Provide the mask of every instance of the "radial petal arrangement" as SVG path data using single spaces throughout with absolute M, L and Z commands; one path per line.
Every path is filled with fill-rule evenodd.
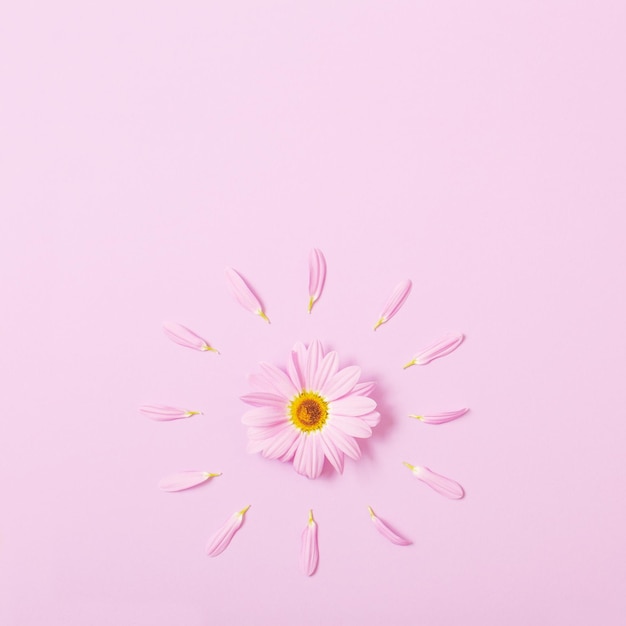
M 408 297 L 412 287 L 412 281 L 407 279 L 399 283 L 394 289 L 386 303 L 374 327 L 374 330 L 391 319 L 400 309 Z
M 163 331 L 168 338 L 175 343 L 184 347 L 201 351 L 207 351 L 218 352 L 215 348 L 211 347 L 207 341 L 188 328 L 175 322 L 167 321 L 163 323 Z
M 308 312 L 311 313 L 314 304 L 319 298 L 322 292 L 324 286 L 326 275 L 326 262 L 323 253 L 318 249 L 313 249 L 310 254 L 309 261 L 309 299 Z
M 270 321 L 264 311 L 260 301 L 256 295 L 248 285 L 241 275 L 237 271 L 229 267 L 226 270 L 226 276 L 229 288 L 236 301 L 245 309 L 254 314 L 259 316 L 269 323 Z
M 404 465 L 410 469 L 417 478 L 429 486 L 438 493 L 451 499 L 461 499 L 465 495 L 463 487 L 455 481 L 451 479 L 434 472 L 428 468 L 423 466 L 415 466 L 405 461 Z
M 303 531 L 301 539 L 301 555 L 300 562 L 302 571 L 308 576 L 313 575 L 317 568 L 319 560 L 318 533 L 318 527 L 313 517 L 312 509 L 309 513 L 309 519 L 307 525 Z
M 139 409 L 140 412 L 150 418 L 156 421 L 169 421 L 186 418 L 201 414 L 201 412 L 174 407 L 166 405 L 142 405 Z
M 464 340 L 464 334 L 450 334 L 418 352 L 414 358 L 404 366 L 404 370 L 413 365 L 425 365 L 436 359 L 447 355 L 454 351 Z
M 389 541 L 397 545 L 404 546 L 410 545 L 412 542 L 394 531 L 389 525 L 377 516 L 371 507 L 368 508 L 372 522 L 378 532 Z
M 260 452 L 264 457 L 292 463 L 297 472 L 310 478 L 316 478 L 321 474 L 326 459 L 339 473 L 343 471 L 344 455 L 358 460 L 360 452 L 356 439 L 369 438 L 380 419 L 375 399 L 368 397 L 373 388 L 372 383 L 359 383 L 360 368 L 352 365 L 340 370 L 338 355 L 332 351 L 325 353 L 320 341 L 314 341 L 307 347 L 300 343 L 295 345 L 289 357 L 286 372 L 270 364 L 260 363 L 261 373 L 250 377 L 253 392 L 242 396 L 242 400 L 253 407 L 243 415 L 242 421 L 248 428 L 248 451 L 252 453 Z
M 223 552 L 229 545 L 233 537 L 241 527 L 243 523 L 244 516 L 251 505 L 237 512 L 226 521 L 207 543 L 206 548 L 207 555 L 212 557 L 217 556 Z

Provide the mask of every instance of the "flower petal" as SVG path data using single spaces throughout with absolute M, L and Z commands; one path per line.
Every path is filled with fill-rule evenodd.
M 372 428 L 378 425 L 380 421 L 381 416 L 379 412 L 375 411 L 373 412 L 359 417 L 364 421 L 364 422 Z
M 208 542 L 206 546 L 206 554 L 213 557 L 222 553 L 228 546 L 232 539 L 243 523 L 243 519 L 245 514 L 251 505 L 248 506 L 231 516 L 217 532 L 213 536 Z
M 348 366 L 335 374 L 322 388 L 322 392 L 325 398 L 330 402 L 339 398 L 351 391 L 357 382 L 361 372 L 359 366 Z
M 186 327 L 175 322 L 165 321 L 162 326 L 165 334 L 168 338 L 179 345 L 200 351 L 207 351 L 218 352 L 216 349 L 211 347 L 207 341 Z
M 435 413 L 427 413 L 420 415 L 411 415 L 410 417 L 416 418 L 424 423 L 429 424 L 438 425 L 452 421 L 466 414 L 469 410 L 468 407 L 453 411 L 447 411 Z
M 385 305 L 374 328 L 375 330 L 381 325 L 387 322 L 395 315 L 405 302 L 411 290 L 412 282 L 407 279 L 407 280 L 400 282 L 394 289 L 391 295 Z
M 308 576 L 313 575 L 317 568 L 319 560 L 319 556 L 317 524 L 313 518 L 313 514 L 310 510 L 309 521 L 302 534 L 301 543 L 301 567 L 304 573 Z
M 349 395 L 329 403 L 329 409 L 332 415 L 338 415 L 350 417 L 358 417 L 370 413 L 376 409 L 377 404 L 375 400 L 366 396 L 352 395 Z
M 174 492 L 187 489 L 203 483 L 211 478 L 216 477 L 221 475 L 221 473 L 213 473 L 202 471 L 190 470 L 192 471 L 183 471 L 172 474 L 162 479 L 159 483 L 159 488 L 168 492 Z
M 288 423 L 283 429 L 278 432 L 270 439 L 264 440 L 265 446 L 261 452 L 264 457 L 270 459 L 277 459 L 286 454 L 294 443 L 298 436 L 298 430 Z
M 361 453 L 360 449 L 354 438 L 327 422 L 324 428 L 325 433 L 328 439 L 334 443 L 337 448 L 351 459 L 356 460 L 360 459 Z
M 294 467 L 297 472 L 312 479 L 318 478 L 322 471 L 325 458 L 316 432 L 313 431 L 306 434 L 300 441 L 295 453 L 294 462 Z
M 232 268 L 228 267 L 226 273 L 227 282 L 232 295 L 241 306 L 252 313 L 261 317 L 269 323 L 269 321 L 258 298 L 239 273 Z
M 358 417 L 347 417 L 332 414 L 329 418 L 327 423 L 332 425 L 346 434 L 352 437 L 363 438 L 367 438 L 371 437 L 372 431 L 370 426 Z
M 320 445 L 325 456 L 337 472 L 341 474 L 343 473 L 344 463 L 344 455 L 337 447 L 328 433 L 327 429 L 322 429 L 319 433 Z
M 444 356 L 452 352 L 464 341 L 464 334 L 449 334 L 438 341 L 423 349 L 415 356 L 413 360 L 406 364 L 403 369 L 405 369 L 413 365 L 425 365 L 429 363 L 433 360 Z
M 460 499 L 464 497 L 464 491 L 461 485 L 451 479 L 436 473 L 424 466 L 414 466 L 405 462 L 404 464 L 410 469 L 416 477 L 428 485 L 437 492 L 446 497 L 453 499 Z
M 143 414 L 156 421 L 167 421 L 191 417 L 202 413 L 198 411 L 194 411 L 165 405 L 143 405 L 139 407 L 139 411 Z
M 272 407 L 256 407 L 249 410 L 242 416 L 242 423 L 248 426 L 259 427 L 274 426 L 288 421 L 285 408 L 279 409 Z
M 372 508 L 368 507 L 373 524 L 379 533 L 391 542 L 397 545 L 404 546 L 410 545 L 412 542 L 394 531 L 388 524 L 376 516 Z
M 321 392 L 322 393 L 329 380 L 333 378 L 338 371 L 339 361 L 337 353 L 333 351 L 331 351 L 324 356 L 320 364 L 312 382 L 311 381 L 312 390 Z
M 288 367 L 288 373 L 291 380 L 297 389 L 306 389 L 305 374 L 307 348 L 300 342 L 295 344 L 290 356 L 287 361 Z
M 263 376 L 267 382 L 274 390 L 287 399 L 290 400 L 300 392 L 294 385 L 288 375 L 278 368 L 268 363 L 263 362 L 259 364 Z
M 316 381 L 318 371 L 321 363 L 324 357 L 324 354 L 322 344 L 317 340 L 315 340 L 309 345 L 306 357 L 306 363 L 304 381 L 304 388 L 310 390 L 315 388 L 314 385 Z
M 312 249 L 309 258 L 309 301 L 308 310 L 310 314 L 314 304 L 319 298 L 323 290 L 326 274 L 326 262 L 323 253 L 318 249 Z
M 367 396 L 375 389 L 376 383 L 372 381 L 368 382 L 360 382 L 355 385 L 351 393 L 360 395 Z
M 295 438 L 292 443 L 288 450 L 281 456 L 279 458 L 280 461 L 285 462 L 290 461 L 294 456 L 302 441 L 302 440 L 306 438 L 306 433 L 298 431 Z
M 258 391 L 243 395 L 239 398 L 247 404 L 252 406 L 261 407 L 286 408 L 286 401 L 284 397 L 275 394 Z

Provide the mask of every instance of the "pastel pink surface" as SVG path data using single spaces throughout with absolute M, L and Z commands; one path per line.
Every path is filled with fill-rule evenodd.
M 0 437 L 0 624 L 25 626 L 258 624 L 340 624 L 510 625 L 549 624 L 621 626 L 626 609 L 626 475 L 626 421 L 622 415 L 626 344 L 624 279 L 626 97 L 624 89 L 626 5 L 622 2 L 338 2 L 61 2 L 5 2 L 0 23 L 1 67 L 0 165 L 3 416 Z M 327 470 L 315 481 L 297 475 L 290 466 L 248 452 L 242 395 L 258 390 L 247 379 L 262 361 L 281 368 L 295 343 L 317 339 L 341 356 L 340 367 L 358 367 L 382 417 L 360 450 L 343 438 L 343 475 Z M 258 292 L 273 324 L 242 311 L 225 284 L 224 267 L 236 267 Z M 460 502 L 439 496 L 402 467 L 402 460 L 418 462 L 459 480 L 467 494 Z M 174 468 L 215 468 L 224 474 L 211 484 L 170 495 L 155 485 Z M 467 338 L 455 352 L 428 365 L 401 370 L 414 351 L 458 328 Z M 314 577 L 302 576 L 299 561 L 304 512 L 314 509 L 322 555 Z M 219 559 L 206 558 L 206 540 L 243 504 L 253 504 L 244 526 Z M 182 348 L 163 335 L 161 320 L 179 320 L 220 349 L 220 356 Z M 374 333 L 371 327 L 392 286 L 403 276 L 414 281 L 411 295 L 392 321 Z M 322 296 L 308 315 L 309 252 L 322 249 L 328 269 Z M 138 414 L 137 406 L 156 402 L 202 411 L 204 416 L 159 423 Z M 365 508 L 369 503 L 415 543 L 402 550 L 377 536 Z M 468 406 L 472 414 L 439 427 L 424 427 L 407 415 Z M 286 372 L 277 387 L 293 387 Z

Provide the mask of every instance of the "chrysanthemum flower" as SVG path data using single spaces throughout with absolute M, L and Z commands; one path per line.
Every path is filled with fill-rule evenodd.
M 261 373 L 249 377 L 253 392 L 242 396 L 241 400 L 254 407 L 244 414 L 242 421 L 248 428 L 248 451 L 252 453 L 260 452 L 264 457 L 293 463 L 296 472 L 316 479 L 321 473 L 326 458 L 339 473 L 343 472 L 344 454 L 355 460 L 361 456 L 356 439 L 369 437 L 380 419 L 375 400 L 369 397 L 373 383 L 358 383 L 361 371 L 357 365 L 339 369 L 338 354 L 333 351 L 325 353 L 320 341 L 314 341 L 307 347 L 300 343 L 295 344 L 287 363 L 287 373 L 269 363 L 260 363 Z

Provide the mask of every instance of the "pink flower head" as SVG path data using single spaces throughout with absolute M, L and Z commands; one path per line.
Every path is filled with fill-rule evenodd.
M 321 474 L 326 458 L 339 473 L 343 471 L 344 454 L 355 460 L 361 456 L 356 439 L 370 437 L 380 418 L 375 400 L 368 396 L 373 387 L 370 383 L 358 383 L 361 369 L 355 365 L 340 369 L 338 355 L 333 351 L 325 353 L 320 341 L 314 341 L 307 347 L 300 343 L 295 345 L 288 360 L 286 372 L 268 363 L 260 363 L 261 373 L 250 377 L 250 381 L 255 391 L 240 398 L 253 407 L 244 414 L 242 421 L 248 428 L 248 451 L 252 453 L 260 452 L 264 457 L 285 462 L 292 461 L 296 472 L 315 479 Z

